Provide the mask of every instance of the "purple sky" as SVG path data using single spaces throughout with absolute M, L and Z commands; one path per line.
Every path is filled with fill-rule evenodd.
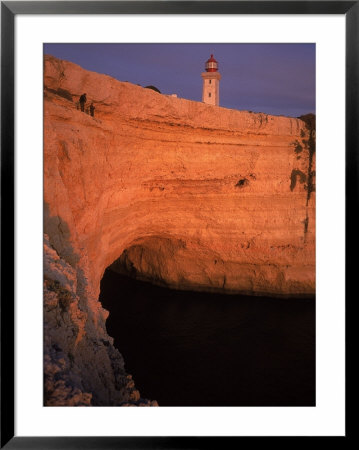
M 212 52 L 219 63 L 219 70 L 222 76 L 220 84 L 220 106 L 229 108 L 296 117 L 310 112 L 315 113 L 315 44 L 44 44 L 44 52 L 65 60 L 71 61 L 89 70 L 110 75 L 115 78 L 144 86 L 155 85 L 162 93 L 169 94 L 176 93 L 180 97 L 201 102 L 202 88 L 202 74 L 205 62 Z

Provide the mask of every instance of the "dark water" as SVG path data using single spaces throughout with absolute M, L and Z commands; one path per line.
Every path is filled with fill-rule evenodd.
M 156 399 L 160 406 L 315 406 L 315 299 L 284 299 L 238 296 L 178 291 L 159 287 L 122 276 L 107 269 L 101 284 L 101 301 L 104 307 L 110 311 L 107 327 L 108 332 L 115 340 L 115 345 L 124 356 L 127 371 L 132 374 L 143 398 Z

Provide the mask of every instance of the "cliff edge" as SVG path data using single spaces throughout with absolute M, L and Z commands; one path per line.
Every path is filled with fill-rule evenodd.
M 106 312 L 98 301 L 100 281 L 106 268 L 113 263 L 114 270 L 125 271 L 133 276 L 175 288 L 261 295 L 301 296 L 315 294 L 315 134 L 309 123 L 299 119 L 232 110 L 168 96 L 103 75 L 87 71 L 71 63 L 45 55 L 44 68 L 44 231 L 48 237 L 47 245 L 71 272 L 74 283 L 72 289 L 81 314 L 79 331 L 66 352 L 73 354 L 72 348 L 80 348 L 82 340 L 94 337 L 113 345 L 105 330 Z M 107 391 L 95 395 L 97 404 L 105 404 L 111 397 L 116 404 L 129 400 L 130 396 L 114 394 L 116 382 L 109 362 L 107 373 L 95 386 L 88 384 L 84 390 L 93 396 L 103 382 L 108 384 Z M 80 111 L 77 102 L 83 92 L 96 108 L 94 117 Z M 79 358 L 73 355 L 73 363 L 80 361 L 77 372 L 83 371 L 85 356 Z M 65 289 L 65 281 L 58 280 L 60 287 Z M 54 281 L 49 275 L 46 288 Z M 88 402 L 86 395 L 81 401 Z

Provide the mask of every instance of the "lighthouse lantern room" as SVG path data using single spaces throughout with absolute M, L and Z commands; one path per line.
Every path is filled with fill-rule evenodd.
M 202 101 L 208 104 L 218 106 L 219 104 L 219 83 L 221 76 L 218 70 L 218 62 L 214 58 L 213 53 L 210 58 L 206 61 L 205 68 L 206 71 L 201 74 L 203 81 Z

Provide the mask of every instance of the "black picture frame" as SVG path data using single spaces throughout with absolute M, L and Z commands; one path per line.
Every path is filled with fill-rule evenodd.
M 36 1 L 1 1 L 1 418 L 1 448 L 12 449 L 67 449 L 196 448 L 220 447 L 229 448 L 239 445 L 249 437 L 65 437 L 32 437 L 14 436 L 14 234 L 14 57 L 14 17 L 19 14 L 326 14 L 338 14 L 345 15 L 346 23 L 346 357 L 351 343 L 349 336 L 349 322 L 351 306 L 350 299 L 355 294 L 354 279 L 355 261 L 354 256 L 358 247 L 358 220 L 356 210 L 358 205 L 359 111 L 359 1 L 137 1 Z M 351 418 L 349 413 L 350 365 L 346 359 L 346 436 L 339 439 L 347 439 L 352 437 Z M 293 438 L 280 438 L 287 441 Z

